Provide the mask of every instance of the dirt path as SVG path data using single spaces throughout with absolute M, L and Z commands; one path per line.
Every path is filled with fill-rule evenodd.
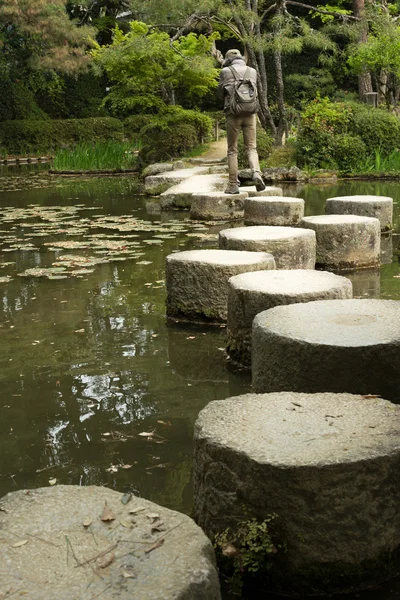
M 210 147 L 205 154 L 201 155 L 201 158 L 206 159 L 221 159 L 227 157 L 227 146 L 226 137 L 217 141 L 210 143 Z

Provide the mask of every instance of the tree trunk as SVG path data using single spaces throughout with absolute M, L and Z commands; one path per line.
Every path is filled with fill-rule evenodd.
M 284 102 L 284 85 L 282 65 L 282 57 L 280 49 L 276 49 L 273 54 L 276 77 L 277 94 L 279 117 L 279 122 L 275 139 L 276 146 L 281 146 L 283 142 L 283 136 L 288 134 L 288 129 L 285 105 Z M 279 21 L 276 21 L 274 25 L 274 38 L 278 39 L 281 32 L 281 27 Z M 282 16 L 282 5 L 279 3 L 276 10 L 276 16 Z
M 362 27 L 359 39 L 359 43 L 365 43 L 368 38 L 368 26 L 365 20 L 365 0 L 353 0 L 353 12 L 355 17 L 359 18 L 362 22 Z M 365 94 L 373 91 L 372 84 L 371 75 L 366 71 L 358 75 L 358 82 L 359 94 L 360 100 L 364 100 Z

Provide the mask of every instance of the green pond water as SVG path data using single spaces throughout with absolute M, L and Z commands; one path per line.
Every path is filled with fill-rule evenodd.
M 1 297 L 0 344 L 0 496 L 17 489 L 39 487 L 54 484 L 105 485 L 122 492 L 131 491 L 167 507 L 190 513 L 192 502 L 191 479 L 192 431 L 198 412 L 210 401 L 250 391 L 250 375 L 229 365 L 224 352 L 224 329 L 165 325 L 165 257 L 172 252 L 201 247 L 216 247 L 217 229 L 230 226 L 191 222 L 188 213 L 155 213 L 155 204 L 137 193 L 137 182 L 128 178 L 79 180 L 55 180 L 51 187 L 24 189 L 23 180 L 0 193 L 0 288 Z M 392 196 L 395 200 L 395 233 L 383 239 L 383 265 L 380 270 L 352 274 L 355 296 L 400 299 L 400 186 L 398 182 L 370 183 L 352 181 L 329 186 L 286 187 L 285 194 L 306 198 L 306 214 L 323 214 L 325 198 L 336 195 L 373 194 Z M 9 180 L 14 174 L 1 170 L 0 175 Z M 388 586 L 384 598 L 391 598 Z

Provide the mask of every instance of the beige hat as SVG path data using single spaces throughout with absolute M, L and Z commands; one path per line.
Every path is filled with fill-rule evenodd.
M 225 59 L 227 59 L 233 57 L 237 57 L 242 58 L 242 56 L 240 50 L 236 49 L 231 49 L 227 51 L 225 55 Z

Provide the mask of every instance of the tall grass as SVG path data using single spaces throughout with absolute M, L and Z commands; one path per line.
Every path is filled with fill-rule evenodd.
M 92 144 L 84 143 L 78 145 L 72 149 L 61 149 L 56 152 L 52 165 L 54 170 L 92 170 L 115 169 L 128 169 L 134 167 L 137 159 L 137 151 L 139 148 L 139 144 L 131 142 L 107 141 L 109 142 L 96 142 Z
M 382 153 L 380 149 L 375 149 L 374 155 L 367 156 L 360 160 L 359 164 L 353 169 L 353 173 L 362 174 L 372 174 L 376 175 L 393 174 L 400 175 L 400 151 L 396 150 L 392 151 L 389 155 L 385 156 Z

